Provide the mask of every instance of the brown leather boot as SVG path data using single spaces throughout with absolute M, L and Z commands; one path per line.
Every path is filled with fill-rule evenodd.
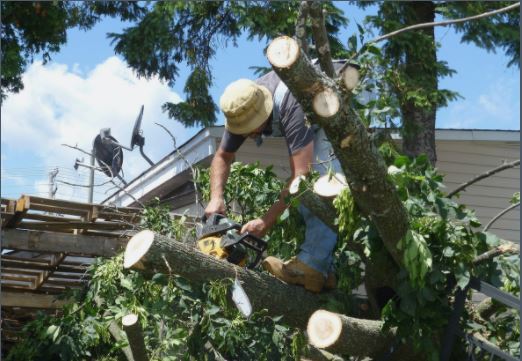
M 321 291 L 325 282 L 325 278 L 322 273 L 317 271 L 300 261 L 295 257 L 285 263 L 277 258 L 269 256 L 263 262 L 264 269 L 273 274 L 277 278 L 287 283 L 302 285 L 309 291 L 317 293 Z
M 336 288 L 337 282 L 337 281 L 335 273 L 331 272 L 328 275 L 324 285 L 324 289 L 326 289 L 331 290 Z

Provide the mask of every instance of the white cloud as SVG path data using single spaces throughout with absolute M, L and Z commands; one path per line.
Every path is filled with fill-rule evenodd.
M 167 133 L 153 123 L 157 122 L 166 125 L 178 138 L 178 145 L 190 136 L 181 124 L 169 119 L 167 115 L 161 111 L 161 105 L 168 101 L 176 103 L 180 101 L 180 97 L 165 84 L 154 78 L 149 80 L 137 78 L 121 59 L 115 57 L 110 57 L 84 75 L 77 63 L 71 69 L 66 65 L 53 63 L 43 66 L 41 62 L 36 62 L 31 65 L 23 76 L 24 90 L 17 94 L 11 94 L 4 102 L 2 109 L 2 145 L 10 160 L 16 158 L 17 154 L 31 152 L 32 160 L 27 158 L 24 162 L 33 162 L 43 166 L 57 165 L 73 169 L 74 159 L 84 157 L 87 164 L 89 160 L 87 156 L 60 145 L 64 143 L 77 146 L 89 151 L 93 140 L 101 128 L 111 127 L 111 135 L 124 145 L 129 147 L 132 128 L 142 103 L 145 107 L 142 123 L 143 134 L 146 138 L 144 151 L 153 161 L 157 161 L 172 150 L 172 141 Z M 136 149 L 132 152 L 124 151 L 124 165 L 125 177 L 128 181 L 147 169 L 148 165 Z M 36 183 L 35 191 L 42 190 L 43 184 L 49 181 L 45 179 Z
M 441 109 L 438 114 L 438 119 L 437 126 L 445 128 L 466 128 L 489 129 L 520 129 L 519 123 L 520 113 L 519 88 L 519 80 L 514 78 L 502 77 L 493 82 L 485 88 L 483 93 L 475 97 L 462 100 L 458 100 L 445 109 Z

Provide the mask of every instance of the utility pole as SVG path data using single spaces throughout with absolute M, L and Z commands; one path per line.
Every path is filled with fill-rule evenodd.
M 55 169 L 49 172 L 49 197 L 50 199 L 54 199 L 57 191 L 56 177 L 59 171 L 58 168 L 55 168 Z
M 93 198 L 94 178 L 94 174 L 95 156 L 95 152 L 94 143 L 93 145 L 90 158 L 90 171 L 89 175 L 88 202 L 89 204 L 93 203 Z

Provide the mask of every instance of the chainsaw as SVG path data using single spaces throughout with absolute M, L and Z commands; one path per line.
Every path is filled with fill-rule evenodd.
M 207 218 L 203 217 L 203 223 L 197 233 L 197 245 L 200 251 L 206 254 L 213 256 L 218 259 L 225 259 L 229 262 L 243 267 L 254 268 L 258 266 L 267 247 L 267 242 L 260 238 L 249 233 L 239 234 L 242 226 L 220 214 L 215 213 Z

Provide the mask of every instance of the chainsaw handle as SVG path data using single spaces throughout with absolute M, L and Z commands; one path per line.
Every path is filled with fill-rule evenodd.
M 220 220 L 224 218 L 225 218 L 225 216 L 219 213 L 212 213 L 208 218 L 206 214 L 205 213 L 202 217 L 202 223 L 210 225 L 215 225 L 219 224 Z
M 241 234 L 239 240 L 240 241 L 244 240 L 245 242 L 244 244 L 256 251 L 257 255 L 255 260 L 250 263 L 246 268 L 252 269 L 258 266 L 265 251 L 267 247 L 267 242 L 263 239 L 256 236 L 248 232 L 244 232 L 246 233 Z M 248 242 L 247 240 L 249 238 L 256 242 Z

